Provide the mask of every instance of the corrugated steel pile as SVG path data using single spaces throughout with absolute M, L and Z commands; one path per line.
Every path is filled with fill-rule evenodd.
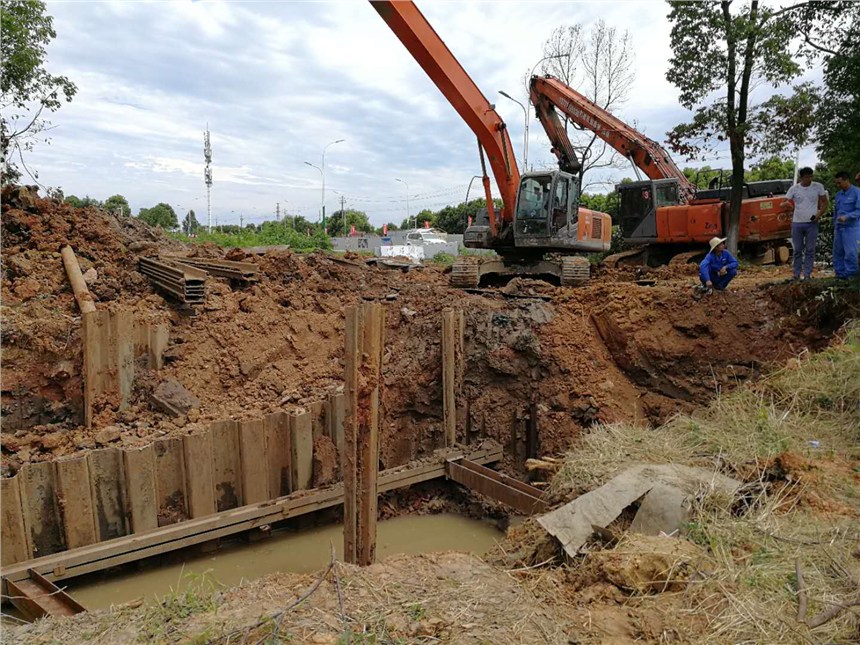
M 188 304 L 203 304 L 205 300 L 205 293 L 204 284 L 208 274 L 204 271 L 187 265 L 183 266 L 175 262 L 145 257 L 140 257 L 139 262 L 139 271 L 147 276 L 155 286 L 182 302 Z
M 169 257 L 162 257 L 163 260 L 175 261 L 185 265 L 189 265 L 204 270 L 213 275 L 243 282 L 257 281 L 257 276 L 258 266 L 252 263 L 205 258 Z
M 139 270 L 150 279 L 155 286 L 185 304 L 194 305 L 204 304 L 205 299 L 205 280 L 211 275 L 230 279 L 245 283 L 257 280 L 258 267 L 250 263 L 203 258 L 193 258 L 160 256 L 158 259 L 146 257 L 139 258 Z

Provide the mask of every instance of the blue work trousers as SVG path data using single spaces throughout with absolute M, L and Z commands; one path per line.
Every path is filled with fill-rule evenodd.
M 801 273 L 807 277 L 811 277 L 815 255 L 818 231 L 818 222 L 810 222 L 806 223 L 792 223 L 792 243 L 794 256 L 793 265 L 793 274 L 795 278 L 800 277 Z
M 726 274 L 723 276 L 718 275 L 718 269 L 712 269 L 709 273 L 709 278 L 715 289 L 720 290 L 724 290 L 735 276 L 737 275 L 737 270 L 733 268 L 727 268 Z M 707 283 L 699 277 L 704 287 Z
M 850 278 L 858 275 L 858 250 L 860 250 L 860 223 L 846 226 L 837 223 L 834 230 L 833 264 L 835 272 L 837 278 Z

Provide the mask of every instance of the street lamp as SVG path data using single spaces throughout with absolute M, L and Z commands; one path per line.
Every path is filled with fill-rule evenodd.
M 529 128 L 530 105 L 530 101 L 526 102 L 525 106 L 520 102 L 505 92 L 500 90 L 499 93 L 520 105 L 524 109 L 525 115 L 524 150 L 523 156 L 524 158 L 523 168 L 523 172 L 528 172 L 528 166 Z M 530 73 L 526 82 L 527 95 L 531 94 L 528 84 L 538 66 L 545 61 L 549 60 L 565 58 L 564 54 L 555 54 L 557 55 L 546 56 L 541 59 L 535 64 Z
M 396 178 L 394 179 L 399 182 L 404 184 L 406 188 L 407 217 L 407 223 L 410 218 L 409 197 L 409 191 L 408 182 L 402 179 Z M 416 219 L 414 223 L 414 228 L 418 229 L 417 228 L 417 214 Z
M 499 94 L 511 100 L 519 105 L 522 109 L 524 113 L 524 132 L 523 155 L 524 162 L 523 165 L 523 172 L 526 172 L 528 167 L 528 147 L 529 125 L 528 110 L 522 103 L 505 92 L 499 89 Z
M 323 228 L 325 228 L 326 219 L 325 218 L 325 152 L 328 147 L 335 144 L 346 141 L 344 138 L 339 140 L 333 141 L 324 146 L 322 154 L 322 208 L 321 206 L 322 214 L 322 220 Z
M 322 198 L 320 216 L 324 218 L 324 214 L 322 210 L 324 207 L 324 196 L 325 186 L 323 170 L 318 166 L 309 162 L 305 161 L 304 164 L 316 169 L 320 172 L 322 180 L 323 200 Z

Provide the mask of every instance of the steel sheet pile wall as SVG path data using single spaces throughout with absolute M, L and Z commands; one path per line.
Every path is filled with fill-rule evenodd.
M 328 436 L 336 446 L 343 446 L 344 395 L 335 394 L 299 413 L 275 412 L 259 418 L 215 422 L 181 437 L 164 438 L 142 448 L 108 448 L 53 462 L 25 464 L 14 477 L 2 479 L 2 543 L 0 547 L 3 566 L 208 515 L 246 505 L 274 499 L 312 486 L 313 460 L 313 439 L 318 434 Z

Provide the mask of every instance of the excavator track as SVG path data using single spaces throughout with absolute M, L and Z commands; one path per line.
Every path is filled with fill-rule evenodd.
M 616 268 L 620 266 L 645 264 L 646 247 L 641 247 L 613 254 L 606 257 L 602 262 L 609 268 Z
M 457 259 L 453 265 L 450 277 L 450 286 L 458 288 L 478 288 L 480 280 L 480 268 L 478 264 L 472 261 L 461 259 Z
M 697 258 L 701 257 L 702 259 L 706 254 L 706 252 L 702 250 L 696 250 L 680 253 L 675 255 L 669 260 L 668 265 L 670 267 L 677 267 L 685 265 Z
M 567 256 L 562 258 L 561 263 L 562 270 L 561 281 L 562 286 L 580 287 L 586 285 L 590 278 L 590 264 L 587 258 L 576 256 Z

